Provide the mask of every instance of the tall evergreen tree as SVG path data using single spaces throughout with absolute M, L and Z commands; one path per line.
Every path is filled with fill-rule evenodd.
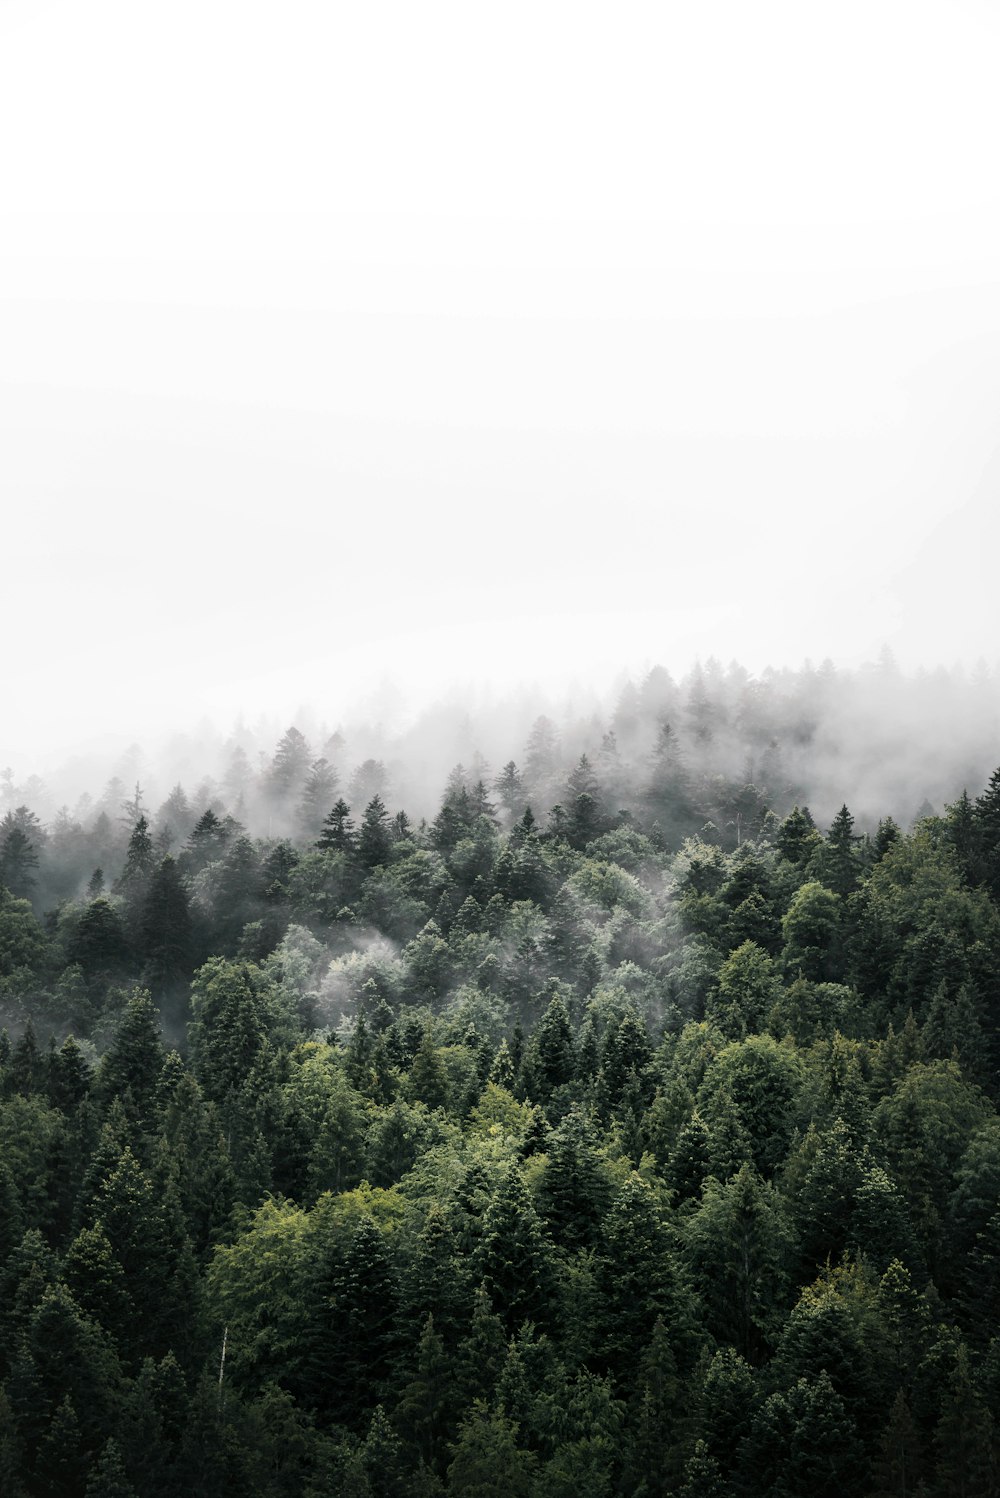
M 494 1309 L 511 1332 L 528 1319 L 544 1327 L 552 1316 L 555 1270 L 552 1246 L 539 1220 L 517 1165 L 511 1165 L 506 1171 L 484 1214 L 481 1239 L 474 1252 L 474 1272 L 484 1283 Z
M 153 990 L 160 996 L 175 990 L 190 974 L 193 938 L 189 901 L 175 861 L 168 855 L 152 874 L 143 906 L 139 933 L 146 975 Z
M 349 854 L 354 850 L 356 840 L 353 825 L 350 819 L 350 808 L 342 797 L 336 801 L 324 820 L 316 845 L 321 852 L 338 852 Z
M 319 831 L 325 814 L 333 802 L 338 783 L 338 774 L 325 758 L 321 757 L 311 763 L 296 811 L 298 831 L 305 841 L 314 839 Z
M 370 870 L 385 864 L 389 859 L 391 848 L 391 841 L 388 827 L 389 815 L 380 796 L 376 794 L 366 806 L 358 835 L 357 851 L 359 860 L 364 867 Z

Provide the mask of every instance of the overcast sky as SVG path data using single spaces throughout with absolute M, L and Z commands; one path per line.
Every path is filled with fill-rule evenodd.
M 625 4 L 254 3 L 250 0 L 0 0 L 0 465 L 4 663 L 0 763 L 60 753 L 102 730 L 126 736 L 311 702 L 334 723 L 346 698 L 391 672 L 418 698 L 449 680 L 561 679 L 660 661 L 679 673 L 697 656 L 738 657 L 751 669 L 826 657 L 851 665 L 889 645 L 909 666 L 1000 655 L 996 575 L 1000 543 L 1000 17 L 990 2 Z

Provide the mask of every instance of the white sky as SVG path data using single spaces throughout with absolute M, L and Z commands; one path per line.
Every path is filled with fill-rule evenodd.
M 347 697 L 391 671 L 418 697 L 453 679 L 554 679 L 659 660 L 678 672 L 710 653 L 757 668 L 830 656 L 849 665 L 890 644 L 905 664 L 998 657 L 1000 526 L 1000 12 L 990 3 L 866 3 L 436 4 L 0 0 L 0 622 L 5 640 L 0 762 L 64 751 L 103 729 L 128 735 L 310 701 L 333 722 Z

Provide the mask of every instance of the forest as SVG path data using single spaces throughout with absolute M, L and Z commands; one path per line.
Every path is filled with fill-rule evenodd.
M 657 667 L 606 715 L 569 728 L 542 714 L 490 764 L 472 744 L 427 805 L 405 793 L 428 775 L 415 738 L 383 757 L 337 732 L 316 739 L 294 725 L 264 754 L 231 742 L 224 763 L 151 801 L 147 785 L 117 775 L 74 806 L 50 807 L 41 780 L 5 774 L 0 809 L 0 1453 L 3 1498 L 334 1498 L 765 1498 L 987 1498 L 1000 1484 L 1000 771 L 965 742 L 927 778 L 918 747 L 860 738 L 858 714 L 839 754 L 817 701 L 839 689 L 814 672 L 780 684 L 698 672 L 680 686 Z M 929 720 L 921 743 L 947 744 L 947 728 Z

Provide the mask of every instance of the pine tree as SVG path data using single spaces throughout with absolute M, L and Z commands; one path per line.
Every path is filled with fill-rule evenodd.
M 651 758 L 649 778 L 644 795 L 650 821 L 656 820 L 660 826 L 662 836 L 675 846 L 687 835 L 694 831 L 697 824 L 697 814 L 689 775 L 680 747 L 677 735 L 669 721 L 662 721 L 659 727 L 657 739 Z
M 128 1095 L 130 1116 L 144 1130 L 151 1131 L 156 1104 L 156 1091 L 164 1060 L 157 1013 L 147 990 L 135 989 L 130 995 L 113 1042 L 102 1058 L 95 1079 L 95 1094 L 107 1104 L 114 1098 Z
M 381 797 L 376 794 L 366 806 L 358 836 L 357 852 L 360 863 L 368 870 L 387 864 L 391 850 L 391 841 L 388 829 L 389 816 Z
M 920 1489 L 923 1465 L 919 1435 L 903 1391 L 900 1387 L 896 1392 L 889 1416 L 882 1432 L 873 1466 L 874 1491 L 873 1498 L 906 1498 Z
M 361 1218 L 341 1259 L 320 1260 L 316 1266 L 312 1324 L 304 1341 L 305 1382 L 304 1395 L 307 1404 L 322 1413 L 325 1419 L 357 1429 L 369 1419 L 392 1369 L 395 1346 L 396 1286 L 391 1261 L 381 1234 L 369 1216 Z
M 24 1232 L 24 1223 L 19 1194 L 7 1161 L 0 1159 L 0 1274 L 21 1240 Z
M 324 814 L 331 805 L 338 785 L 338 774 L 325 758 L 321 757 L 311 764 L 296 811 L 297 826 L 303 840 L 310 841 L 315 838 L 323 822 Z
M 34 1485 L 37 1491 L 55 1498 L 72 1498 L 81 1491 L 89 1464 L 89 1456 L 73 1402 L 68 1395 L 62 1401 L 43 1430 L 34 1455 Z
M 492 788 L 497 794 L 506 814 L 508 824 L 512 824 L 523 811 L 522 786 L 522 777 L 515 762 L 510 759 L 492 783 Z
M 124 1360 L 136 1366 L 145 1354 L 162 1356 L 176 1340 L 179 1331 L 186 1334 L 187 1312 L 192 1296 L 193 1262 L 180 1220 L 176 1197 L 159 1183 L 158 1191 L 127 1146 L 117 1164 L 98 1183 L 85 1225 L 101 1224 L 114 1256 L 123 1269 L 128 1292 L 136 1311 L 121 1349 Z
M 832 823 L 824 841 L 815 850 L 810 865 L 810 870 L 815 870 L 815 876 L 825 886 L 845 898 L 857 887 L 862 869 L 857 849 L 860 838 L 854 834 L 854 818 L 844 804 Z
M 671 1481 L 676 1475 L 680 1414 L 678 1398 L 680 1384 L 677 1374 L 676 1360 L 665 1323 L 658 1316 L 648 1345 L 639 1361 L 630 1414 L 631 1438 L 625 1445 L 623 1481 L 626 1491 L 643 1493 L 655 1498 L 668 1492 Z
M 995 900 L 1000 900 L 1000 766 L 992 773 L 985 790 L 975 803 L 975 862 L 974 867 L 978 882 L 986 888 Z
M 12 1359 L 26 1336 L 33 1317 L 46 1292 L 55 1284 L 57 1276 L 55 1256 L 39 1231 L 31 1227 L 9 1253 L 0 1273 L 0 1366 Z
M 272 986 L 256 964 L 212 958 L 200 968 L 193 983 L 191 1004 L 192 1018 L 189 1030 L 189 1042 L 193 1069 L 208 1098 L 219 1103 L 230 1100 L 237 1094 L 253 1070 L 266 1046 L 274 1012 L 274 995 Z
M 997 1491 L 992 1459 L 992 1420 L 972 1384 L 967 1349 L 960 1344 L 953 1375 L 944 1391 L 939 1419 L 934 1434 L 934 1443 L 937 1456 L 935 1488 L 942 1498 L 990 1498 Z
M 37 818 L 23 805 L 12 812 L 8 811 L 0 823 L 0 887 L 5 887 L 16 899 L 30 899 L 37 882 L 36 873 L 39 862 L 37 849 L 38 829 Z
M 473 1308 L 473 1292 L 467 1259 L 462 1253 L 453 1218 L 438 1204 L 433 1203 L 416 1241 L 402 1280 L 400 1296 L 400 1335 L 402 1343 L 415 1346 L 429 1315 L 433 1315 L 435 1332 L 452 1351 L 468 1330 Z
M 458 1391 L 462 1407 L 467 1408 L 477 1400 L 491 1401 L 507 1355 L 507 1342 L 503 1323 L 492 1307 L 486 1285 L 480 1284 L 473 1296 L 472 1313 L 467 1334 L 461 1341 L 456 1359 Z
M 154 856 L 153 842 L 147 818 L 141 812 L 132 824 L 132 829 L 127 847 L 124 866 L 117 887 L 128 899 L 133 889 L 137 885 L 141 887 L 152 871 Z
M 141 915 L 140 928 L 140 947 L 146 962 L 145 973 L 155 993 L 162 995 L 175 989 L 190 975 L 193 940 L 192 927 L 188 897 L 175 862 L 170 856 L 164 858 L 151 876 Z
M 356 839 L 354 828 L 350 818 L 350 808 L 342 796 L 334 804 L 324 821 L 316 846 L 321 852 L 340 852 L 349 854 L 354 851 Z
M 433 1038 L 432 1030 L 429 1026 L 424 1029 L 420 1044 L 410 1069 L 409 1080 L 409 1094 L 414 1100 L 422 1102 L 431 1109 L 447 1107 L 449 1095 L 448 1077 Z
M 548 1162 L 537 1193 L 539 1211 L 556 1244 L 570 1252 L 594 1243 L 610 1199 L 609 1179 L 598 1157 L 596 1136 L 582 1110 L 574 1106 L 551 1133 L 547 1142 Z
M 93 1226 L 82 1228 L 70 1244 L 63 1262 L 62 1277 L 84 1315 L 105 1331 L 117 1349 L 130 1346 L 135 1309 L 123 1269 L 112 1248 L 101 1222 L 97 1221 Z
M 644 1106 L 652 1100 L 652 1080 L 649 1070 L 653 1051 L 645 1025 L 633 1010 L 627 1010 L 618 1020 L 608 1025 L 601 1050 L 601 1061 L 598 1094 L 603 1109 L 617 1108 L 632 1078 L 639 1082 Z
M 489 1081 L 509 1092 L 513 1091 L 515 1076 L 515 1070 L 509 1047 L 506 1038 L 502 1038 L 494 1056 L 488 1076 Z
M 795 806 L 779 827 L 775 841 L 779 854 L 795 867 L 804 867 L 814 849 L 819 843 L 820 837 L 808 808 Z
M 844 1493 L 864 1493 L 865 1469 L 864 1453 L 855 1427 L 824 1370 L 813 1380 L 802 1378 L 786 1393 L 775 1393 L 767 1400 L 755 1422 L 751 1443 L 751 1466 L 758 1491 L 772 1493 L 783 1498 L 809 1494 L 811 1498 L 843 1498 Z
M 92 1468 L 86 1484 L 85 1498 L 137 1498 L 136 1491 L 128 1480 L 120 1447 L 113 1437 L 107 1440 L 97 1461 Z
M 195 875 L 200 872 L 210 863 L 218 860 L 224 852 L 227 840 L 227 831 L 225 826 L 212 808 L 208 807 L 195 823 L 181 856 L 180 861 L 184 874 Z
M 536 1456 L 517 1445 L 517 1426 L 499 1413 L 491 1413 L 483 1401 L 477 1401 L 462 1423 L 448 1470 L 448 1490 L 465 1498 L 530 1498 L 535 1491 L 533 1480 Z
M 880 862 L 894 845 L 898 843 L 902 835 L 899 827 L 892 817 L 888 816 L 879 821 L 876 835 L 872 844 L 872 857 L 874 862 Z
M 124 970 L 129 963 L 129 949 L 124 927 L 116 909 L 106 897 L 98 896 L 84 909 L 71 934 L 67 946 L 67 961 L 79 965 L 88 979 L 114 976 Z
M 402 1391 L 395 1415 L 401 1433 L 422 1463 L 431 1470 L 439 1473 L 443 1470 L 445 1446 L 454 1420 L 454 1391 L 450 1360 L 446 1354 L 443 1340 L 435 1328 L 433 1315 L 429 1313 L 423 1326 L 417 1348 L 414 1372 Z
M 575 1059 L 572 1030 L 567 1006 L 561 994 L 557 993 L 551 1000 L 528 1045 L 525 1063 L 531 1078 L 532 1095 L 540 1101 L 547 1101 L 557 1088 L 571 1081 L 575 1073 Z
M 703 1440 L 697 1440 L 692 1453 L 685 1465 L 682 1484 L 678 1490 L 679 1498 L 727 1498 L 727 1488 L 722 1479 L 718 1463 Z
M 727 1479 L 733 1477 L 738 1470 L 743 1444 L 750 1434 L 755 1416 L 760 1404 L 760 1396 L 753 1372 L 744 1359 L 729 1346 L 715 1352 L 705 1371 L 700 1403 L 701 1430 L 709 1450 L 718 1463 L 722 1476 Z
M 667 1230 L 648 1186 L 634 1174 L 624 1184 L 605 1217 L 595 1266 L 599 1293 L 599 1334 L 603 1364 L 617 1380 L 628 1378 L 652 1335 L 657 1318 L 662 1318 L 670 1333 L 675 1355 L 682 1360 L 690 1353 L 693 1309 L 681 1269 L 671 1249 Z
M 280 805 L 288 805 L 301 795 L 308 776 L 311 761 L 309 747 L 303 735 L 295 726 L 290 726 L 282 737 L 277 746 L 266 776 L 265 789 L 269 799 Z
M 422 1498 L 413 1480 L 412 1469 L 399 1436 L 387 1418 L 383 1406 L 379 1403 L 373 1412 L 364 1444 L 361 1450 L 362 1467 L 367 1477 L 371 1498 L 412 1498 Z
M 0 1383 L 0 1491 L 8 1498 L 26 1498 L 26 1490 L 22 1484 L 23 1454 L 9 1400 L 4 1386 Z
M 711 1171 L 711 1140 L 709 1131 L 700 1114 L 696 1112 L 681 1126 L 664 1171 L 665 1181 L 673 1192 L 676 1206 L 691 1210 L 698 1204 L 704 1184 Z
M 9 1074 L 12 1090 L 27 1098 L 43 1090 L 45 1079 L 45 1061 L 39 1049 L 33 1022 L 30 1015 L 21 1034 L 13 1048 L 9 1066 Z
M 789 1285 L 789 1260 L 792 1240 L 783 1206 L 774 1189 L 764 1183 L 750 1164 L 744 1164 L 732 1179 L 723 1184 L 710 1177 L 705 1185 L 701 1204 L 690 1220 L 686 1231 L 687 1249 L 705 1309 L 708 1329 L 722 1342 L 731 1344 L 752 1364 L 759 1361 L 779 1329 Z
M 181 1203 L 195 1254 L 204 1255 L 222 1236 L 229 1222 L 235 1199 L 235 1180 L 217 1112 L 206 1100 L 198 1082 L 184 1070 L 162 1104 L 161 1129 L 176 1162 Z
M 507 1170 L 484 1214 L 481 1239 L 474 1252 L 474 1273 L 484 1283 L 494 1308 L 509 1330 L 514 1330 L 527 1320 L 546 1326 L 552 1314 L 555 1273 L 552 1247 L 539 1220 L 518 1168 L 512 1164 Z
M 104 1336 L 84 1317 L 66 1287 L 57 1283 L 44 1291 L 27 1327 L 23 1357 L 10 1382 L 10 1399 L 24 1446 L 37 1451 L 65 1400 L 73 1408 L 61 1416 L 68 1442 L 70 1427 L 79 1429 L 79 1451 L 93 1451 L 111 1426 L 115 1389 L 118 1377 L 117 1361 Z
M 584 753 L 567 782 L 568 839 L 572 847 L 582 850 L 601 833 L 605 825 L 600 788 L 588 758 Z

